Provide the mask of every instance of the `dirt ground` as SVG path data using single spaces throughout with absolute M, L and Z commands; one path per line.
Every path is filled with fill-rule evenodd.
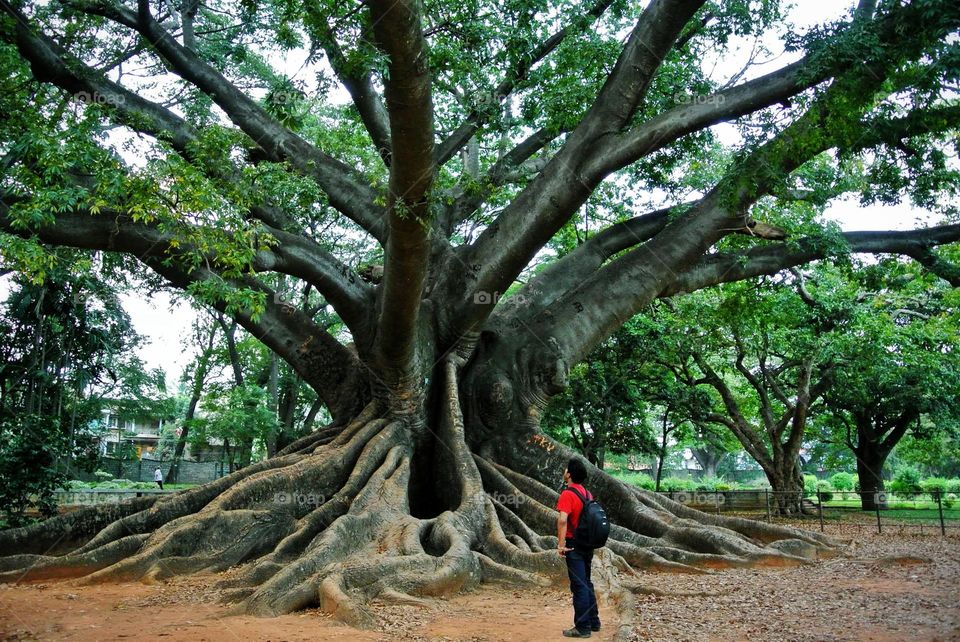
M 639 613 L 633 631 L 633 640 L 721 641 L 748 640 L 832 642 L 842 640 L 899 641 L 903 640 L 960 641 L 960 538 L 884 536 L 862 536 L 848 551 L 851 557 L 826 560 L 798 569 L 726 570 L 707 575 L 642 574 L 644 585 L 675 594 L 668 596 L 638 595 Z M 489 586 L 423 607 L 375 605 L 378 629 L 364 632 L 339 624 L 317 610 L 268 619 L 229 615 L 229 607 L 218 603 L 213 576 L 193 576 L 155 585 L 135 583 L 80 587 L 64 581 L 0 586 L 0 640 L 155 640 L 272 642 L 318 640 L 368 641 L 415 640 L 478 642 L 561 640 L 560 630 L 569 626 L 573 611 L 565 588 L 526 590 Z M 618 624 L 609 605 L 600 605 L 605 630 L 592 639 L 612 640 Z

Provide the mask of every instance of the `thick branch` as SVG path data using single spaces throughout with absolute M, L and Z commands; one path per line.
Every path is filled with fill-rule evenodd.
M 832 256 L 837 252 L 817 239 L 802 239 L 789 244 L 779 244 L 754 248 L 742 254 L 719 253 L 702 259 L 699 263 L 682 272 L 675 281 L 661 291 L 661 296 L 671 296 L 684 292 L 690 292 L 722 283 L 738 281 L 762 275 L 773 275 L 785 269 Z M 940 245 L 960 242 L 960 224 L 906 231 L 864 231 L 843 233 L 849 253 L 900 254 L 916 258 L 929 254 L 930 248 Z
M 198 133 L 191 125 L 169 110 L 145 99 L 89 69 L 83 75 L 73 70 L 84 65 L 67 54 L 59 45 L 45 35 L 32 33 L 23 21 L 17 21 L 17 45 L 21 53 L 29 62 L 38 81 L 49 82 L 82 99 L 112 105 L 117 120 L 140 132 L 168 141 L 186 160 L 197 161 L 210 178 L 234 185 L 240 180 L 227 159 L 219 165 L 196 155 Z M 366 322 L 369 292 L 350 269 L 315 243 L 306 238 L 270 229 L 275 236 L 283 237 L 283 244 L 271 253 L 261 255 L 262 269 L 270 269 L 300 277 L 314 285 L 330 302 L 351 329 L 359 333 L 361 322 Z M 285 227 L 288 221 L 284 212 L 263 203 L 250 206 L 250 216 L 275 228 Z
M 228 313 L 253 335 L 289 363 L 317 392 L 324 400 L 332 414 L 342 419 L 357 411 L 357 385 L 363 390 L 361 366 L 355 355 L 316 325 L 302 313 L 276 301 L 271 291 L 250 278 L 237 285 L 256 288 L 267 294 L 265 311 L 256 319 L 244 311 L 232 311 Z M 56 223 L 32 233 L 12 225 L 7 204 L 0 200 L 0 230 L 28 238 L 35 235 L 40 241 L 54 245 L 125 253 L 137 258 L 170 281 L 176 287 L 185 289 L 195 282 L 221 278 L 209 267 L 200 267 L 188 272 L 176 264 L 169 252 L 171 236 L 147 225 L 135 222 L 117 213 L 94 216 L 83 214 L 63 214 L 58 216 Z M 226 313 L 226 304 L 215 302 L 213 306 Z
M 585 176 L 579 167 L 594 153 L 601 153 L 595 148 L 599 138 L 618 130 L 629 119 L 644 96 L 657 69 L 671 48 L 684 25 L 701 4 L 703 0 L 654 0 L 644 11 L 595 102 L 560 150 L 542 171 L 480 236 L 465 256 L 465 263 L 479 268 L 471 274 L 472 283 L 448 283 L 448 290 L 453 297 L 458 293 L 463 299 L 454 334 L 459 335 L 470 331 L 489 314 L 492 306 L 473 304 L 475 292 L 502 292 L 555 233 L 586 200 L 602 176 Z
M 320 32 L 315 36 L 326 53 L 332 69 L 351 96 L 364 126 L 384 163 L 389 167 L 391 163 L 391 148 L 390 126 L 386 110 L 373 84 L 372 74 L 369 69 L 361 69 L 351 68 L 339 45 L 323 11 L 316 2 L 309 2 L 307 10 L 315 14 L 315 20 L 321 24 Z
M 382 307 L 380 313 L 376 351 L 389 386 L 396 388 L 411 384 L 416 347 L 417 323 L 429 256 L 429 195 L 435 171 L 434 156 L 433 111 L 426 45 L 423 39 L 420 5 L 416 0 L 377 0 L 371 3 L 371 17 L 377 42 L 389 58 L 389 75 L 385 80 L 385 95 L 393 145 L 393 160 L 390 178 L 390 234 L 385 257 Z
M 515 68 L 508 72 L 505 79 L 494 89 L 489 102 L 498 104 L 508 97 L 534 66 L 555 50 L 572 31 L 567 25 L 544 41 L 532 52 L 519 60 Z M 461 125 L 437 146 L 437 164 L 442 165 L 455 156 L 487 120 L 486 112 L 474 110 Z M 614 0 L 598 0 L 586 14 L 593 20 L 599 19 Z M 590 23 L 584 22 L 578 29 L 586 29 Z
M 496 190 L 510 180 L 511 172 L 518 167 L 560 135 L 561 131 L 552 131 L 544 128 L 535 132 L 519 143 L 495 163 L 475 188 L 467 191 L 459 196 L 454 203 L 444 210 L 441 229 L 445 237 L 449 237 L 456 226 L 479 208 Z
M 810 73 L 810 59 L 805 58 L 782 69 L 709 96 L 697 97 L 689 104 L 676 107 L 625 133 L 613 136 L 604 143 L 604 153 L 596 156 L 594 162 L 585 170 L 589 173 L 605 175 L 627 166 L 633 162 L 669 145 L 683 136 L 721 122 L 732 120 L 785 100 L 790 97 L 823 81 L 830 76 L 826 69 L 821 69 L 815 74 Z
M 330 204 L 381 241 L 385 238 L 382 209 L 375 204 L 376 193 L 357 172 L 347 165 L 326 154 L 287 129 L 272 117 L 260 106 L 194 53 L 181 45 L 147 12 L 137 12 L 117 4 L 112 4 L 99 0 L 89 2 L 79 1 L 70 4 L 81 11 L 102 16 L 135 30 L 153 46 L 173 71 L 209 96 L 241 130 L 265 151 L 271 160 L 288 163 L 302 174 L 315 180 L 328 196 Z

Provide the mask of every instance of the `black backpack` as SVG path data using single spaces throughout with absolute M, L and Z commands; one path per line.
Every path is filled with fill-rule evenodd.
M 604 510 L 600 504 L 592 498 L 588 500 L 576 488 L 568 487 L 567 489 L 575 493 L 584 505 L 573 538 L 575 543 L 587 548 L 594 549 L 604 546 L 609 536 L 610 526 Z

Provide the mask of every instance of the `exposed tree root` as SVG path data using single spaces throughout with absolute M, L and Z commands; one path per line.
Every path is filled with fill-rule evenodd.
M 555 523 L 558 488 L 551 487 L 571 454 L 544 438 L 475 453 L 467 446 L 457 390 L 456 366 L 452 358 L 445 365 L 440 409 L 434 426 L 380 416 L 372 405 L 347 426 L 324 429 L 287 447 L 278 456 L 201 487 L 159 499 L 140 500 L 78 512 L 26 528 L 0 533 L 0 544 L 10 555 L 0 558 L 0 581 L 20 581 L 51 577 L 79 577 L 82 582 L 128 580 L 157 581 L 178 574 L 219 571 L 240 567 L 218 586 L 238 612 L 268 616 L 316 606 L 357 627 L 375 623 L 368 605 L 373 601 L 425 606 L 433 596 L 446 595 L 483 582 L 530 585 L 567 584 L 565 564 L 556 553 Z M 831 539 L 795 529 L 700 513 L 676 502 L 631 488 L 595 469 L 591 471 L 591 487 L 615 523 L 607 546 L 595 554 L 594 582 L 616 611 L 624 636 L 634 620 L 636 593 L 671 595 L 638 583 L 636 569 L 697 573 L 733 566 L 795 565 L 836 550 Z M 410 507 L 417 466 L 430 466 L 438 504 L 430 517 Z M 435 446 L 418 460 L 418 448 L 430 441 Z

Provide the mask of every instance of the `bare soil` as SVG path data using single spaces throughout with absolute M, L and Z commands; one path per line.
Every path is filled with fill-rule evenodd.
M 642 582 L 650 588 L 675 594 L 698 593 L 693 596 L 638 595 L 638 618 L 631 635 L 634 640 L 678 641 L 787 640 L 811 641 L 872 640 L 880 642 L 910 640 L 960 641 L 960 537 L 863 535 L 847 549 L 850 556 L 819 561 L 803 568 L 726 570 L 702 576 L 641 573 Z M 432 600 L 426 607 L 374 605 L 378 624 L 375 630 L 363 631 L 343 626 L 317 609 L 270 619 L 231 615 L 229 605 L 220 604 L 213 584 L 219 576 L 190 576 L 155 585 L 138 583 L 78 586 L 70 581 L 0 586 L 0 640 L 183 640 L 189 642 L 229 640 L 270 641 L 342 640 L 347 641 L 424 640 L 473 642 L 561 640 L 561 630 L 570 626 L 572 609 L 566 587 L 534 590 L 489 586 L 445 600 Z M 592 639 L 612 640 L 618 628 L 610 605 L 600 605 L 605 630 Z

